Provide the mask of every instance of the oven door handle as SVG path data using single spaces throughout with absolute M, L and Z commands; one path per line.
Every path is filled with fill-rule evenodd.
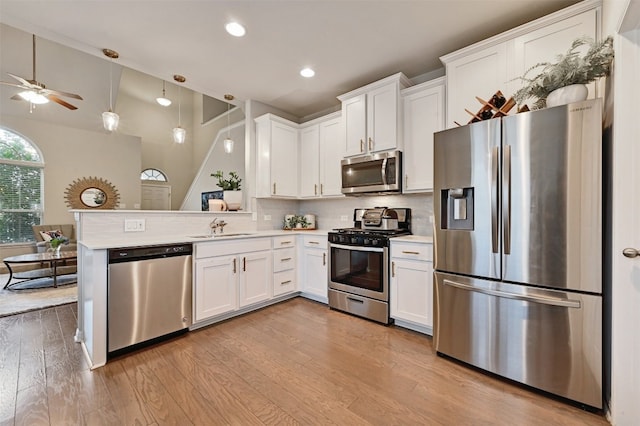
M 331 248 L 337 248 L 346 250 L 357 251 L 375 252 L 379 252 L 383 253 L 384 252 L 384 248 L 378 247 L 379 248 L 361 246 L 345 245 L 336 244 L 330 243 L 329 246 Z

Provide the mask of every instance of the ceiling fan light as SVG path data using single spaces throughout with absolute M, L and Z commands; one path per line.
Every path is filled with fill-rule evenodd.
M 170 106 L 172 102 L 170 99 L 163 97 L 160 97 L 156 98 L 157 103 L 161 105 L 162 106 L 166 107 Z
M 33 91 L 29 90 L 21 92 L 18 95 L 23 99 L 31 103 L 36 104 L 45 104 L 49 102 L 49 99 L 42 95 Z
M 231 138 L 227 137 L 228 138 L 225 138 L 223 142 L 224 152 L 228 154 L 230 154 L 233 152 L 234 142 Z
M 186 136 L 186 130 L 179 126 L 174 128 L 173 129 L 173 138 L 174 142 L 178 144 L 182 144 L 185 142 Z
M 225 25 L 225 27 L 226 31 L 231 35 L 237 37 L 241 37 L 245 35 L 246 33 L 245 27 L 236 22 L 230 22 Z
M 117 130 L 119 121 L 119 115 L 111 111 L 107 111 L 102 113 L 103 125 L 105 129 L 106 130 L 111 132 Z

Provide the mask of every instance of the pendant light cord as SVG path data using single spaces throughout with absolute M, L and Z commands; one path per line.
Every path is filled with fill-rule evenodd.
M 112 72 L 113 62 L 113 58 L 111 58 L 110 61 L 110 106 L 109 111 L 112 112 L 112 99 L 113 85 Z
M 178 126 L 181 127 L 181 86 L 179 86 L 179 119 Z

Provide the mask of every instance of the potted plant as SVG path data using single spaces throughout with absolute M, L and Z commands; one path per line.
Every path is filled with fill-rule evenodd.
M 565 103 L 587 99 L 587 89 L 585 85 L 601 77 L 609 75 L 614 56 L 613 45 L 613 40 L 610 36 L 600 42 L 595 42 L 587 37 L 582 37 L 575 40 L 568 51 L 563 55 L 559 55 L 555 63 L 545 62 L 539 63 L 528 69 L 519 79 L 526 83 L 523 87 L 516 92 L 513 97 L 517 103 L 521 105 L 530 98 L 538 99 L 533 105 L 533 109 L 543 108 L 549 104 L 558 105 Z M 564 88 L 564 92 L 572 91 L 578 93 L 582 98 L 578 97 L 573 99 L 553 99 L 563 97 L 563 92 L 552 92 Z M 541 71 L 532 78 L 526 77 L 530 72 L 541 67 Z M 583 46 L 589 46 L 587 51 L 582 57 L 578 49 Z
M 284 221 L 284 228 L 286 229 L 290 229 L 299 228 L 297 229 L 305 228 L 309 227 L 310 224 L 307 219 L 303 216 L 297 215 L 292 215 L 294 216 L 290 217 Z
M 69 244 L 69 239 L 66 237 L 62 235 L 58 235 L 49 240 L 49 244 L 53 253 L 54 256 L 59 256 L 60 254 L 61 249 L 63 245 Z
M 228 210 L 238 210 L 241 208 L 242 200 L 241 184 L 242 180 L 237 173 L 233 171 L 229 172 L 229 178 L 225 180 L 223 171 L 219 170 L 210 175 L 218 180 L 217 186 L 223 190 L 223 198 L 227 205 Z

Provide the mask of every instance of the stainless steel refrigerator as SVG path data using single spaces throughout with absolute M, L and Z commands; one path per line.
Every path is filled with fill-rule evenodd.
M 435 293 L 434 343 L 437 352 L 515 381 L 597 408 L 602 408 L 603 337 L 602 332 L 602 106 L 598 99 L 488 120 L 435 133 L 434 209 Z

